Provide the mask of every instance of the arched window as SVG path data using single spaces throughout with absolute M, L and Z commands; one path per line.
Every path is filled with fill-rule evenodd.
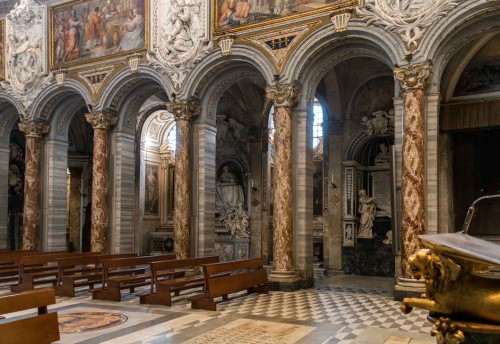
M 176 138 L 177 140 L 176 131 L 176 125 L 174 124 L 168 132 L 166 136 L 166 139 L 168 143 L 169 149 L 170 150 L 173 152 L 175 152 L 176 148 Z

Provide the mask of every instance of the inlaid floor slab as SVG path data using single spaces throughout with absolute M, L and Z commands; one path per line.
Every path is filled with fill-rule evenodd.
M 435 342 L 429 334 L 431 326 L 426 320 L 426 312 L 416 309 L 409 315 L 403 315 L 400 310 L 400 303 L 392 300 L 392 279 L 371 277 L 338 275 L 329 277 L 317 276 L 315 288 L 293 292 L 271 292 L 267 294 L 233 294 L 229 302 L 220 302 L 216 312 L 191 309 L 188 297 L 198 292 L 194 291 L 174 298 L 173 306 L 140 305 L 136 295 L 124 295 L 122 302 L 92 300 L 90 294 L 84 291 L 74 298 L 57 298 L 57 304 L 49 307 L 49 311 L 57 311 L 61 320 L 61 343 L 76 343 L 95 344 L 106 343 L 127 344 L 194 343 L 303 344 L 315 343 L 328 344 L 383 344 L 401 340 L 406 343 L 427 344 Z M 26 310 L 9 316 L 13 318 L 35 313 Z

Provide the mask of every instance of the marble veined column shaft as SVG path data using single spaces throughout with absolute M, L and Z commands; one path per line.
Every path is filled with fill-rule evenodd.
M 174 195 L 174 241 L 176 257 L 179 259 L 185 259 L 190 257 L 191 208 L 191 184 L 190 153 L 191 149 L 190 136 L 192 119 L 200 114 L 200 107 L 196 102 L 189 100 L 178 100 L 167 103 L 167 108 L 170 113 L 174 114 L 176 122 L 177 134 L 175 160 Z
M 395 68 L 394 73 L 402 88 L 404 108 L 403 113 L 403 143 L 402 166 L 402 182 L 401 191 L 402 195 L 401 208 L 402 222 L 401 226 L 402 246 L 402 273 L 404 278 L 412 278 L 411 269 L 408 263 L 408 258 L 420 248 L 418 235 L 425 233 L 425 165 L 424 142 L 425 131 L 424 92 L 431 74 L 431 66 L 429 62 L 419 64 L 408 64 L 407 66 Z
M 49 130 L 49 126 L 45 124 L 33 121 L 24 121 L 19 124 L 19 128 L 25 135 L 26 139 L 25 162 L 24 202 L 23 217 L 22 246 L 22 250 L 35 250 L 39 248 L 40 236 L 40 219 L 41 197 L 40 186 L 41 164 L 41 139 L 43 134 L 47 134 Z
M 292 109 L 297 103 L 301 95 L 299 88 L 293 84 L 279 85 L 266 88 L 267 97 L 273 101 L 275 112 L 274 116 L 275 126 L 275 132 L 274 143 L 275 147 L 274 204 L 274 222 L 273 269 L 269 277 L 273 280 L 284 282 L 297 279 L 294 269 L 293 254 L 293 222 L 292 199 L 293 194 L 292 187 Z
M 108 251 L 107 242 L 107 234 L 109 214 L 107 195 L 109 174 L 108 169 L 108 131 L 110 127 L 116 123 L 118 118 L 116 116 L 100 112 L 92 112 L 85 115 L 87 120 L 92 126 L 94 130 L 93 153 L 92 189 L 91 226 L 91 251 L 105 253 Z

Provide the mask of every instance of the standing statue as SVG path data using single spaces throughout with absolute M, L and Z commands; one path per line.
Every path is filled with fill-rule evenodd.
M 158 181 L 155 175 L 152 167 L 149 167 L 149 172 L 146 178 L 146 189 L 147 193 L 146 204 L 146 211 L 150 212 L 151 213 L 156 213 L 157 211 L 157 207 L 156 207 L 158 199 Z
M 362 189 L 358 192 L 359 200 L 358 198 L 359 206 L 358 211 L 361 215 L 360 220 L 360 226 L 357 238 L 373 238 L 372 230 L 376 212 L 376 205 L 373 197 L 369 197 L 366 193 L 366 190 Z

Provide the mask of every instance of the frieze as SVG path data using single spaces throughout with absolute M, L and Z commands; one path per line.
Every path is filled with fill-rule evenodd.
M 279 71 L 281 71 L 291 53 L 300 42 L 313 30 L 320 26 L 321 22 L 319 21 L 308 24 L 267 33 L 244 38 L 242 40 L 253 44 L 271 56 L 273 62 Z
M 368 25 L 373 24 L 383 26 L 388 30 L 396 33 L 403 41 L 408 52 L 413 52 L 417 50 L 421 41 L 425 34 L 427 28 L 440 18 L 446 16 L 449 10 L 458 5 L 461 0 L 436 0 L 432 1 L 422 0 L 366 0 L 364 6 L 356 9 L 357 15 L 365 19 Z

